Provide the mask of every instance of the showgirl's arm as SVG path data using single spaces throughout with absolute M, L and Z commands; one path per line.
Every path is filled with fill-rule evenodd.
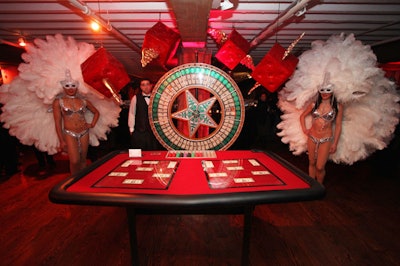
M 96 124 L 99 118 L 99 112 L 90 101 L 86 101 L 87 107 L 94 115 L 91 123 L 89 123 L 89 127 L 91 128 L 95 127 Z
M 305 120 L 306 116 L 310 114 L 314 106 L 314 104 L 312 103 L 307 106 L 307 107 L 300 116 L 300 122 L 302 129 L 302 130 L 307 136 L 309 129 L 306 128 L 306 125 Z
M 62 130 L 62 117 L 61 110 L 59 102 L 59 99 L 55 99 L 52 106 L 53 108 L 53 113 L 56 131 L 60 144 L 59 148 L 58 148 L 60 152 L 63 148 L 64 148 L 65 144 L 63 137 Z
M 334 140 L 331 146 L 331 148 L 330 152 L 332 153 L 336 152 L 337 147 L 338 143 L 342 128 L 343 112 L 343 108 L 342 104 L 338 104 L 338 112 L 335 121 L 335 125 Z

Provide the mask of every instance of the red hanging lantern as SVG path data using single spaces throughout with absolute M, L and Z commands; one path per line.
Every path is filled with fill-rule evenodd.
M 233 29 L 228 38 L 223 44 L 216 54 L 215 56 L 217 59 L 231 70 L 232 70 L 240 63 L 243 58 L 245 58 L 250 48 L 249 42 L 244 38 L 234 29 Z
M 298 63 L 298 58 L 291 54 L 285 54 L 285 49 L 280 44 L 276 43 L 275 44 L 256 67 L 253 71 L 251 75 L 254 80 L 255 80 L 271 92 L 276 91 L 293 73 Z
M 82 63 L 81 66 L 82 74 L 85 82 L 105 96 L 109 98 L 113 97 L 115 98 L 117 93 L 127 84 L 130 82 L 130 78 L 125 70 L 123 65 L 113 56 L 104 48 L 100 48 Z
M 172 58 L 176 51 L 180 41 L 180 36 L 178 33 L 171 29 L 161 22 L 157 22 L 155 25 L 146 32 L 144 40 L 142 47 L 142 58 L 141 62 L 143 67 L 150 63 L 164 67 L 167 63 L 170 58 Z
M 207 31 L 207 33 L 216 43 L 219 47 L 223 45 L 222 44 L 226 42 L 228 38 L 227 37 L 225 33 L 219 30 L 213 29 L 214 28 L 209 28 Z

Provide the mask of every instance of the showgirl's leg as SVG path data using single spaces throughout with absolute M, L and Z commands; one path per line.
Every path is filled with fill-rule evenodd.
M 64 134 L 65 140 L 67 145 L 67 149 L 70 163 L 70 170 L 71 174 L 73 174 L 77 173 L 80 169 L 80 155 L 78 143 L 77 138 L 67 134 Z
M 326 173 L 325 166 L 329 156 L 329 152 L 331 144 L 331 143 L 329 140 L 328 142 L 322 143 L 320 144 L 318 152 L 318 157 L 316 163 L 316 176 L 315 176 L 318 182 L 323 183 Z
M 308 142 L 308 150 L 309 166 L 308 168 L 309 172 L 309 176 L 313 178 L 317 177 L 316 176 L 316 164 L 315 151 L 316 145 L 309 137 Z
M 85 135 L 81 137 L 81 146 L 80 163 L 80 167 L 79 165 L 80 170 L 86 167 L 87 161 L 87 157 L 89 142 L 89 134 L 85 134 Z

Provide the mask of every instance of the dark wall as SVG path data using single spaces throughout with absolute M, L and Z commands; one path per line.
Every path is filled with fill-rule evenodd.
M 396 41 L 371 47 L 377 57 L 379 63 L 397 62 L 400 61 L 400 40 Z
M 22 61 L 21 54 L 25 52 L 26 51 L 22 48 L 18 48 L 7 44 L 0 43 L 0 64 L 4 64 L 19 65 Z

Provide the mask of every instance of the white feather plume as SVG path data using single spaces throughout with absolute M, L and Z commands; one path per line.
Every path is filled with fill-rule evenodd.
M 87 43 L 77 42 L 71 37 L 64 38 L 60 33 L 54 36 L 47 36 L 45 40 L 36 38 L 33 45 L 27 46 L 27 51 L 21 57 L 25 61 L 18 66 L 19 74 L 10 84 L 6 84 L 0 87 L 0 101 L 4 104 L 0 118 L 5 127 L 9 129 L 10 134 L 16 136 L 24 145 L 35 145 L 39 150 L 48 152 L 50 154 L 55 154 L 59 145 L 58 138 L 56 134 L 53 115 L 51 106 L 56 96 L 63 92 L 60 81 L 64 79 L 66 69 L 70 70 L 73 79 L 79 81 L 79 88 L 78 92 L 91 102 L 99 110 L 100 116 L 96 126 L 89 130 L 90 144 L 94 146 L 99 145 L 99 140 L 105 140 L 107 132 L 113 127 L 117 126 L 120 108 L 113 100 L 104 97 L 84 82 L 80 65 L 95 52 L 94 46 Z M 88 111 L 86 114 L 88 121 L 91 121 L 92 114 Z
M 318 87 L 323 81 L 325 72 L 330 72 L 330 82 L 335 85 L 334 94 L 337 99 L 344 107 L 342 130 L 336 153 L 330 155 L 330 160 L 339 163 L 352 164 L 357 161 L 365 158 L 375 151 L 383 149 L 388 145 L 393 136 L 395 128 L 399 121 L 400 109 L 399 102 L 400 98 L 396 90 L 394 83 L 385 78 L 383 70 L 377 67 L 377 59 L 371 49 L 355 39 L 353 34 L 346 36 L 343 34 L 330 37 L 326 42 L 318 40 L 313 42 L 310 49 L 302 54 L 299 58 L 299 62 L 296 70 L 291 78 L 280 92 L 278 106 L 283 111 L 282 120 L 278 125 L 278 134 L 284 143 L 288 143 L 293 154 L 298 155 L 307 150 L 307 138 L 301 128 L 299 118 L 304 109 L 310 102 L 314 101 L 318 91 Z M 307 122 L 310 127 L 310 117 Z

